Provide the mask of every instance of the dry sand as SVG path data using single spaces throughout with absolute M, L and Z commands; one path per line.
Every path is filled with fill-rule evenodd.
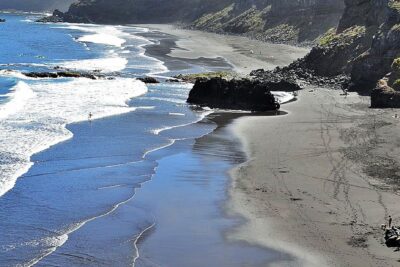
M 242 239 L 286 252 L 293 256 L 293 261 L 279 262 L 275 266 L 400 266 L 400 253 L 385 247 L 380 226 L 390 214 L 394 217 L 394 222 L 400 224 L 400 195 L 391 189 L 396 186 L 383 184 L 382 178 L 387 178 L 400 170 L 398 166 L 400 120 L 392 118 L 393 110 L 369 110 L 369 98 L 352 94 L 346 98 L 337 91 L 318 88 L 314 91 L 308 89 L 301 92 L 299 101 L 283 106 L 290 114 L 283 117 L 248 117 L 237 120 L 233 126 L 235 131 L 242 139 L 250 160 L 233 171 L 234 180 L 231 195 L 230 209 L 246 217 L 249 222 L 235 231 L 231 238 Z M 376 168 L 369 168 L 376 163 Z M 367 176 L 366 171 L 371 175 L 376 177 Z
M 222 35 L 198 31 L 180 29 L 172 25 L 154 24 L 148 25 L 137 25 L 173 35 L 177 37 L 176 45 L 168 55 L 175 58 L 191 59 L 208 58 L 224 58 L 231 64 L 236 72 L 243 74 L 247 74 L 252 70 L 263 68 L 266 69 L 272 69 L 278 66 L 284 66 L 290 63 L 296 59 L 303 56 L 308 53 L 309 48 L 300 48 L 287 45 L 269 44 L 244 37 L 227 35 Z

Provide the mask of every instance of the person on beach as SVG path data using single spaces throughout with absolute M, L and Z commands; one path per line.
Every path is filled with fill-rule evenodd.
M 388 227 L 391 228 L 392 221 L 392 217 L 389 215 L 388 223 Z
M 90 112 L 88 116 L 88 120 L 91 121 L 93 116 L 94 115 Z

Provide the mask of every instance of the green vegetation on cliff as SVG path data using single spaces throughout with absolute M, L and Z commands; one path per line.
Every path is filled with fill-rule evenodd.
M 192 28 L 221 33 L 241 34 L 264 41 L 290 43 L 313 42 L 330 28 L 336 27 L 341 16 L 344 7 L 343 0 L 314 0 L 310 1 L 298 0 L 285 1 L 271 0 L 168 0 L 81 0 L 71 5 L 67 13 L 55 13 L 54 17 L 42 21 L 57 21 L 114 24 L 143 23 L 182 23 Z
M 236 1 L 220 11 L 203 15 L 192 24 L 192 28 L 216 32 L 224 32 L 236 34 L 244 34 L 250 37 L 263 41 L 287 43 L 313 42 L 317 39 L 330 28 L 336 28 L 343 11 L 343 0 L 331 0 L 301 1 L 297 0 L 289 1 L 282 1 L 270 0 L 258 1 L 245 0 L 241 1 Z
M 331 45 L 339 46 L 347 46 L 351 44 L 356 40 L 365 36 L 366 32 L 366 27 L 364 26 L 360 26 L 356 25 L 347 29 L 340 33 L 336 33 L 336 29 L 332 28 L 333 29 L 328 30 L 328 32 L 320 38 L 319 43 L 320 46 L 327 47 Z

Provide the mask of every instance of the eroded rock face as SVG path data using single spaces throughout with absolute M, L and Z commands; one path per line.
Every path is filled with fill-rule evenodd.
M 239 110 L 256 111 L 265 111 L 276 110 L 280 108 L 280 105 L 276 102 L 274 97 L 270 91 L 293 91 L 301 89 L 297 84 L 292 82 L 283 80 L 279 81 L 264 81 L 248 79 L 236 79 L 228 80 L 221 78 L 214 78 L 208 79 L 204 78 L 202 79 L 198 79 L 190 93 L 187 103 L 214 108 Z
M 344 14 L 339 24 L 337 31 L 328 33 L 321 40 L 320 45 L 312 49 L 311 53 L 304 58 L 304 64 L 309 68 L 314 70 L 320 75 L 331 76 L 340 73 L 346 73 L 351 75 L 351 87 L 355 90 L 366 92 L 374 88 L 378 80 L 390 72 L 390 67 L 394 59 L 400 55 L 400 5 L 398 0 L 345 0 L 346 7 Z
M 55 14 L 51 17 L 40 21 L 47 22 L 54 22 L 58 21 L 115 24 L 140 23 L 168 23 L 183 22 L 197 29 L 218 32 L 226 32 L 238 34 L 244 34 L 261 40 L 277 42 L 294 43 L 314 40 L 330 28 L 337 26 L 343 11 L 344 5 L 343 0 L 217 0 L 131 0 L 81 0 L 70 6 L 68 12 Z
M 372 91 L 371 96 L 371 107 L 374 108 L 400 108 L 400 92 L 397 91 L 391 87 L 387 85 L 387 80 L 383 79 L 378 82 L 378 83 L 374 90 Z
M 245 34 L 254 38 L 265 41 L 290 43 L 311 42 L 331 28 L 336 28 L 343 12 L 344 6 L 343 0 L 267 0 L 261 1 L 243 0 L 241 1 L 234 1 L 223 9 L 213 14 L 206 14 L 194 22 L 192 26 L 197 29 L 218 32 L 226 32 L 238 34 Z
M 161 23 L 184 22 L 193 21 L 198 17 L 208 12 L 212 12 L 221 8 L 232 0 L 171 0 L 167 1 L 163 0 L 82 0 L 72 4 L 67 12 L 56 15 L 66 22 L 80 22 L 93 23 L 116 24 L 141 23 Z

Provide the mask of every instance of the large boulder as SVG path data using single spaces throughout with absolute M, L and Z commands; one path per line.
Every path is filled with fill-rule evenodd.
M 193 104 L 215 108 L 252 111 L 263 111 L 276 110 L 280 108 L 280 106 L 276 101 L 270 91 L 294 91 L 295 89 L 299 90 L 300 88 L 297 84 L 286 81 L 263 81 L 248 79 L 236 79 L 228 80 L 216 77 L 215 78 L 205 79 L 207 78 L 198 79 L 190 93 L 187 102 Z
M 389 86 L 386 79 L 381 79 L 378 83 L 375 89 L 372 91 L 371 96 L 371 107 L 374 108 L 400 108 L 400 92 L 396 90 Z

